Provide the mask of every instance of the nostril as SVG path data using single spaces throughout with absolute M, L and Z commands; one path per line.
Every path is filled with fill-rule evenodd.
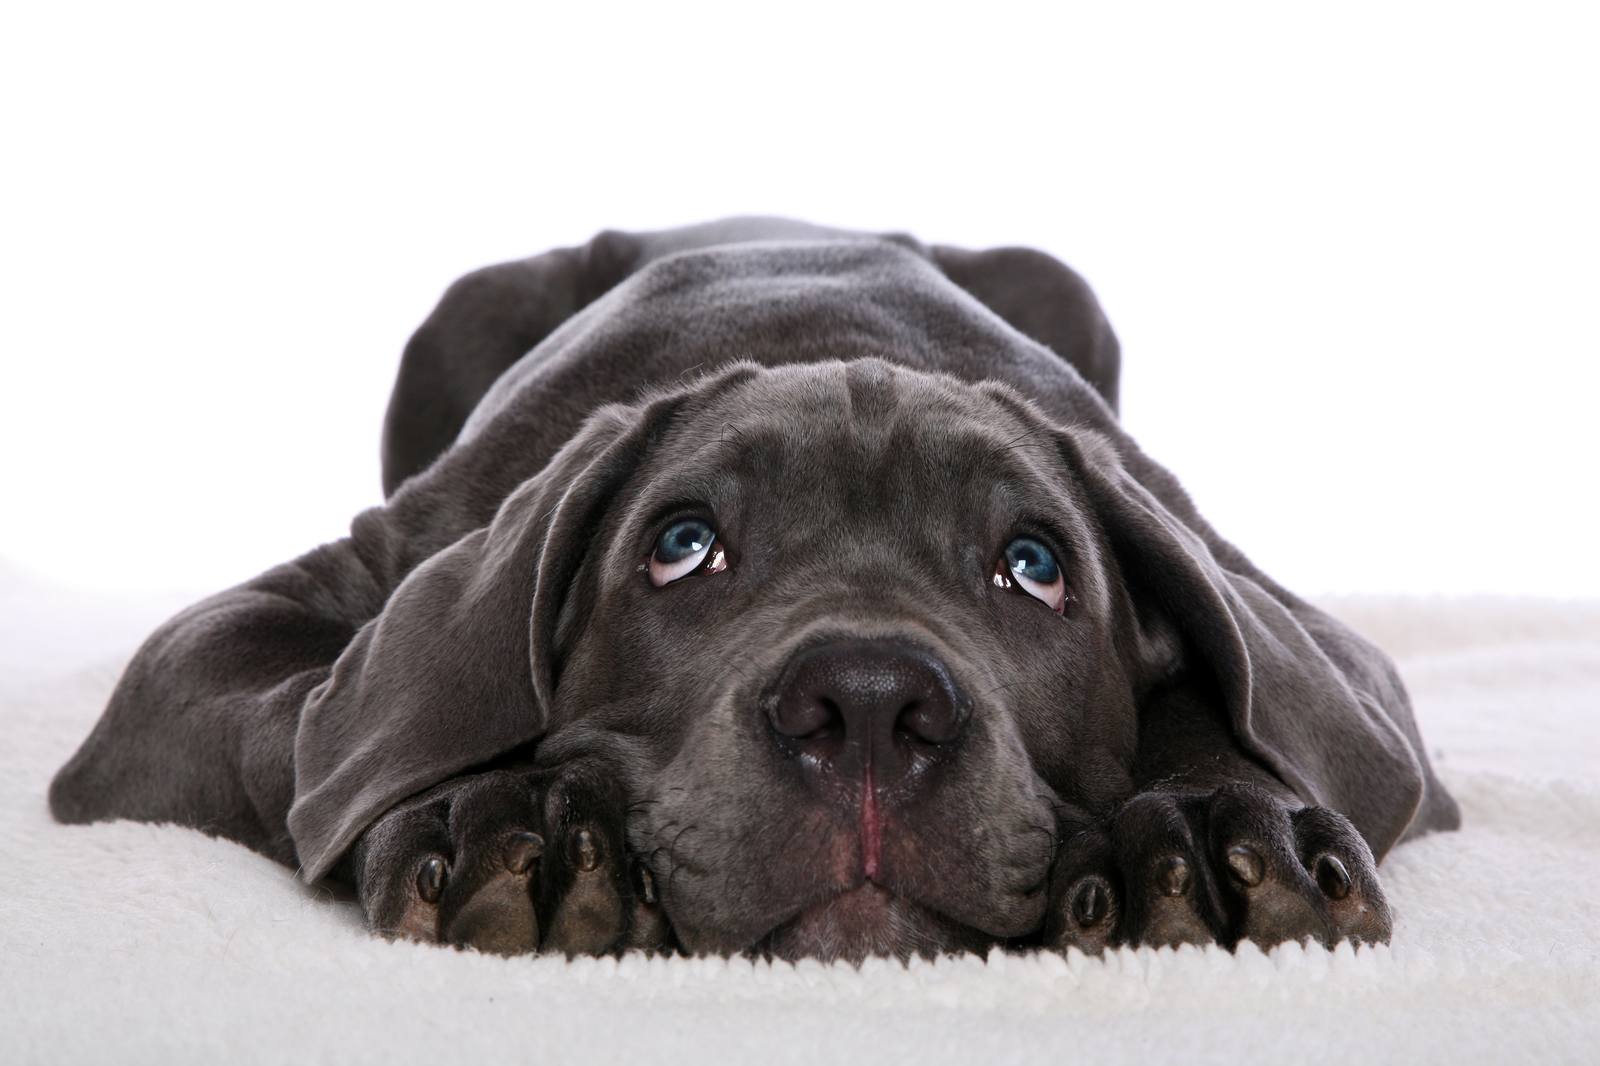
M 795 728 L 802 729 L 809 725 L 813 727 L 808 731 L 797 735 L 796 739 L 811 741 L 825 739 L 843 730 L 844 723 L 842 714 L 832 700 L 823 699 L 816 702 L 812 714 L 805 716 Z
M 844 723 L 842 712 L 832 700 L 822 699 L 817 703 L 822 713 L 818 718 L 818 723 L 815 728 L 800 738 L 810 740 L 820 740 L 842 730 Z
M 779 699 L 772 709 L 771 718 L 774 727 L 780 734 L 796 740 L 822 740 L 843 729 L 844 723 L 842 712 L 831 699 L 802 696 Z
M 896 731 L 925 744 L 936 745 L 949 743 L 959 736 L 961 729 L 959 715 L 953 701 L 936 698 L 909 702 L 900 712 L 896 721 Z
M 806 753 L 825 759 L 828 771 L 850 776 L 863 772 L 868 763 L 876 767 L 877 780 L 884 781 L 922 765 L 923 759 L 959 740 L 971 717 L 971 701 L 954 683 L 941 660 L 919 648 L 884 641 L 844 641 L 814 646 L 797 654 L 762 700 L 773 734 Z

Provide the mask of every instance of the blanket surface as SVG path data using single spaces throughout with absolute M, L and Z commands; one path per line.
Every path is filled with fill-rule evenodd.
M 285 869 L 240 847 L 184 828 L 125 823 L 66 828 L 52 823 L 43 798 L 51 775 L 88 732 L 137 642 L 184 599 L 115 599 L 46 588 L 0 572 L 0 1062 L 734 1062 L 917 1061 L 922 1063 L 1409 1062 L 1600 1062 L 1600 602 L 1346 598 L 1324 604 L 1398 657 L 1438 769 L 1463 806 L 1465 829 L 1399 846 L 1380 867 L 1397 919 L 1392 945 L 1371 949 L 1120 950 L 1100 959 L 1045 954 L 851 966 L 712 959 L 506 959 L 371 937 L 353 904 L 320 898 Z

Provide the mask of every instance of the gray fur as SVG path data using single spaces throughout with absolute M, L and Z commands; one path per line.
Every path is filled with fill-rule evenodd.
M 598 760 L 627 798 L 626 847 L 659 883 L 678 944 L 692 951 L 743 951 L 765 941 L 776 954 L 830 953 L 782 931 L 796 913 L 859 879 L 849 802 L 822 803 L 758 711 L 788 662 L 829 641 L 870 640 L 934 656 L 972 705 L 970 725 L 890 811 L 884 856 L 893 893 L 916 904 L 892 950 L 937 950 L 1033 936 L 1047 926 L 1073 825 L 1122 841 L 1111 817 L 1139 793 L 1208 794 L 1222 785 L 1344 815 L 1379 859 L 1403 834 L 1456 825 L 1455 806 L 1433 775 L 1396 671 L 1380 651 L 1270 580 L 1204 522 L 1172 476 L 1141 452 L 1115 420 L 1116 342 L 1083 282 L 1053 259 L 1017 248 L 975 253 L 771 220 L 732 220 L 663 234 L 603 234 L 591 244 L 484 271 L 458 282 L 408 347 L 385 431 L 386 505 L 358 515 L 349 536 L 192 608 L 157 632 L 134 659 L 100 723 L 51 788 L 52 809 L 64 822 L 123 817 L 178 821 L 234 838 L 318 877 L 336 872 L 371 825 L 410 796 L 514 756 L 542 772 Z M 654 588 L 639 572 L 666 517 L 691 512 L 710 518 L 731 552 L 728 571 Z M 1020 530 L 1054 546 L 1074 600 L 1064 618 L 988 583 L 997 551 Z

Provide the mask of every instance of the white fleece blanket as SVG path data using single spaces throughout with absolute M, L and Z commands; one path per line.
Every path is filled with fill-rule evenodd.
M 1600 603 L 1498 600 L 1345 599 L 1327 605 L 1398 656 L 1443 778 L 1461 802 L 1467 828 L 1399 847 L 1381 867 L 1397 920 L 1392 946 L 1373 949 L 1124 950 L 1100 959 L 1049 955 L 835 966 L 698 959 L 509 959 L 371 938 L 354 907 L 317 898 L 286 870 L 237 846 L 185 829 L 126 823 L 64 828 L 50 821 L 43 796 L 50 776 L 86 734 L 139 638 L 180 603 L 170 599 L 117 600 L 39 588 L 0 574 L 0 1063 L 23 1062 L 730 1062 L 914 1061 L 930 1063 L 1089 1062 L 1600 1062 Z

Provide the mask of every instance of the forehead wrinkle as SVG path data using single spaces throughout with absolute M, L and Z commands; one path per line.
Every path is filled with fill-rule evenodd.
M 1067 500 L 1073 495 L 1070 473 L 1046 431 L 988 392 L 956 380 L 899 370 L 869 376 L 873 402 L 862 404 L 862 382 L 847 380 L 843 364 L 829 364 L 760 373 L 674 427 L 672 444 L 657 454 L 652 481 L 672 484 L 676 493 L 725 491 L 729 476 L 758 485 L 777 484 L 787 496 L 812 495 L 831 498 L 852 514 L 870 513 L 888 505 L 913 506 L 932 487 L 1010 484 L 1026 490 L 1019 495 Z
M 758 371 L 676 421 L 641 470 L 629 512 L 630 526 L 675 503 L 703 502 L 724 518 L 740 506 L 754 517 L 805 512 L 805 540 L 847 520 L 857 538 L 868 528 L 872 539 L 948 551 L 950 534 L 979 532 L 998 522 L 1027 518 L 1057 526 L 1090 565 L 1097 559 L 1093 520 L 1075 502 L 1082 495 L 1046 421 L 1011 393 L 870 360 L 875 370 L 857 374 L 858 364 L 827 363 Z

